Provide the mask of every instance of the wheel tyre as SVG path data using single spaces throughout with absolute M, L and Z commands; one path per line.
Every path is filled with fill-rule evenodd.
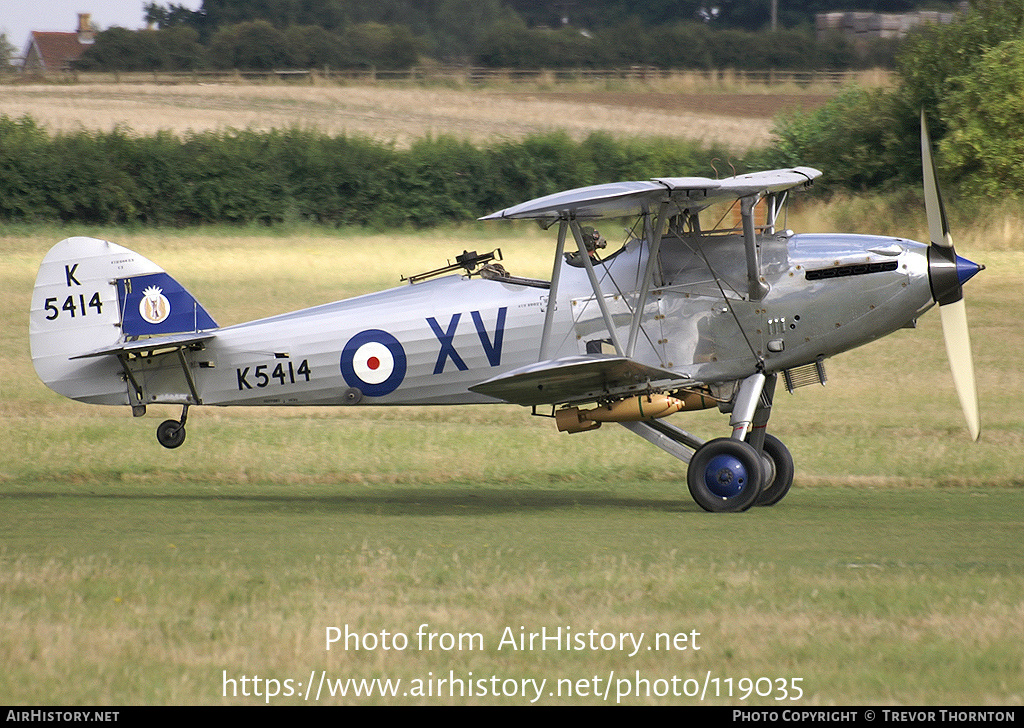
M 789 491 L 793 482 L 795 471 L 795 467 L 791 454 L 783 443 L 776 437 L 766 434 L 762 454 L 774 464 L 774 476 L 770 482 L 766 479 L 764 486 L 755 503 L 758 506 L 772 506 L 782 500 Z
M 184 442 L 186 435 L 185 427 L 179 422 L 175 420 L 168 420 L 161 423 L 157 429 L 157 438 L 159 443 L 166 448 L 171 449 L 177 448 Z
M 688 486 L 692 497 L 699 506 L 708 512 L 738 512 L 746 510 L 757 500 L 763 479 L 763 466 L 760 454 L 745 442 L 728 438 L 720 438 L 706 443 L 695 452 L 690 462 L 687 473 Z

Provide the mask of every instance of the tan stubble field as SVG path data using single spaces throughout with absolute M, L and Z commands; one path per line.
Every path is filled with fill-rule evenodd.
M 118 126 L 143 135 L 166 129 L 178 133 L 229 129 L 314 128 L 330 134 L 360 135 L 403 147 L 424 136 L 448 135 L 481 143 L 561 130 L 580 140 L 593 132 L 606 132 L 616 136 L 681 138 L 721 147 L 740 153 L 769 143 L 773 115 L 797 108 L 814 108 L 829 97 L 821 93 L 747 93 L 737 94 L 654 91 L 546 90 L 456 89 L 402 85 L 321 86 L 274 84 L 113 84 L 85 83 L 70 85 L 0 85 L 0 113 L 15 118 L 28 115 L 52 132 L 84 129 L 108 131 Z

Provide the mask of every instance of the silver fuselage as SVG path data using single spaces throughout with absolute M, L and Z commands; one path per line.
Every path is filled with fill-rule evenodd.
M 549 290 L 541 285 L 449 276 L 221 329 L 203 349 L 184 352 L 198 398 L 195 402 L 177 355 L 150 356 L 131 362 L 147 403 L 227 405 L 409 405 L 483 403 L 496 400 L 470 391 L 469 386 L 537 361 Z M 908 325 L 932 305 L 925 245 L 903 239 L 871 236 L 802 234 L 765 236 L 760 239 L 761 270 L 769 293 L 755 302 L 746 296 L 746 268 L 736 236 L 704 237 L 700 247 L 680 238 L 663 238 L 655 287 L 647 298 L 633 359 L 679 373 L 681 382 L 710 383 L 735 381 L 749 376 L 762 361 L 766 373 L 790 369 L 854 348 Z M 554 358 L 608 350 L 610 336 L 583 268 L 563 264 L 547 357 Z M 634 240 L 615 256 L 594 266 L 620 341 L 627 337 L 648 248 Z M 114 386 L 93 402 L 128 404 L 124 375 L 116 362 L 105 361 Z

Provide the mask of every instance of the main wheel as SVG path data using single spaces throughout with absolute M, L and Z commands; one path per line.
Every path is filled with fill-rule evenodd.
M 687 473 L 689 491 L 697 504 L 708 512 L 742 512 L 753 505 L 761 491 L 763 477 L 763 466 L 760 454 L 745 442 L 728 438 L 722 438 L 708 441 L 696 451 L 690 461 Z
M 770 506 L 779 502 L 789 491 L 794 479 L 795 467 L 791 454 L 783 443 L 778 438 L 766 433 L 763 448 L 763 455 L 770 463 L 775 474 L 770 479 L 766 476 L 764 485 L 755 503 L 758 506 Z
M 166 448 L 171 449 L 177 448 L 184 442 L 186 435 L 185 427 L 179 421 L 173 420 L 166 420 L 158 426 L 156 434 L 159 443 Z

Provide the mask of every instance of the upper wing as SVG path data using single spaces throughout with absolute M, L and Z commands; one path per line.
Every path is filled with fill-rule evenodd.
M 716 203 L 758 194 L 775 193 L 799 187 L 807 187 L 822 174 L 819 170 L 808 167 L 795 167 L 795 168 L 764 171 L 736 176 L 717 181 L 719 186 L 709 190 L 703 195 L 703 199 L 698 195 L 703 189 L 694 183 L 694 178 L 657 178 L 656 181 L 666 185 L 674 193 L 685 193 L 689 200 L 697 202 L 699 209 Z
M 653 210 L 664 201 L 676 202 L 682 207 L 696 211 L 715 203 L 765 193 L 774 193 L 801 186 L 807 186 L 822 173 L 808 166 L 741 175 L 719 180 L 701 177 L 669 177 L 643 181 L 617 182 L 573 189 L 534 199 L 496 212 L 481 218 L 481 220 L 516 219 L 556 220 L 570 218 L 598 218 L 630 216 Z
M 496 212 L 481 218 L 481 220 L 506 219 L 559 219 L 565 217 L 588 218 L 619 217 L 631 215 L 656 206 L 668 195 L 669 189 L 665 183 L 657 181 L 628 181 L 597 185 L 573 189 L 534 199 Z M 700 181 L 711 187 L 718 187 L 717 181 L 701 178 L 691 178 Z
M 525 366 L 470 387 L 472 391 L 512 403 L 526 406 L 590 401 L 610 394 L 622 394 L 643 389 L 651 382 L 684 381 L 678 373 L 645 365 L 625 357 L 600 355 L 566 357 Z

